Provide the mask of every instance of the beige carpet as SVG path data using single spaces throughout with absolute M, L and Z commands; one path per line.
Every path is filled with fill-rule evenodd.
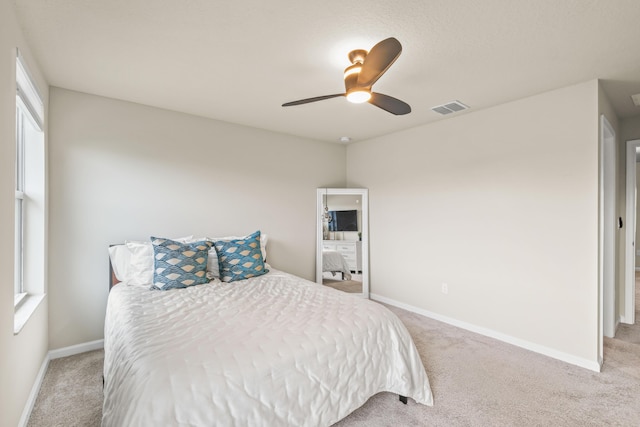
M 331 287 L 335 289 L 343 291 L 349 293 L 362 293 L 362 282 L 353 280 L 335 280 L 323 278 L 323 285 Z
M 69 357 L 51 360 L 27 427 L 61 427 L 100 426 L 102 414 L 102 371 L 104 354 L 102 350 L 97 350 Z
M 340 427 L 355 426 L 369 427 L 382 426 L 510 426 L 640 426 L 640 345 L 617 339 L 605 339 L 605 363 L 601 374 L 571 365 L 399 309 L 390 307 L 404 322 L 414 339 L 430 378 L 436 403 L 432 408 L 416 404 L 410 398 L 407 405 L 400 404 L 396 395 L 381 393 L 373 397 L 360 408 L 336 425 Z M 95 351 L 51 361 L 29 423 L 29 427 L 48 426 L 100 426 L 102 351 Z
M 640 272 L 636 270 L 636 288 L 635 286 L 636 293 L 635 297 L 636 301 L 635 321 L 634 325 L 620 324 L 616 332 L 616 338 L 624 341 L 640 345 Z

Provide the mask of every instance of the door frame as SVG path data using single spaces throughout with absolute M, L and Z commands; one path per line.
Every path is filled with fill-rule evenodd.
M 623 313 L 621 313 L 621 322 L 628 324 L 635 324 L 635 266 L 636 249 L 635 245 L 636 235 L 636 212 L 637 208 L 636 203 L 637 194 L 636 183 L 636 170 L 637 166 L 636 155 L 637 148 L 640 148 L 640 139 L 636 140 L 631 140 L 626 142 L 626 222 L 627 226 L 625 234 L 625 265 L 624 296 Z
M 599 357 L 602 361 L 603 353 L 603 336 L 613 337 L 618 323 L 616 316 L 615 252 L 616 242 L 615 216 L 616 160 L 615 131 L 604 115 L 601 115 L 600 126 L 600 210 L 599 230 L 600 244 L 599 254 L 600 262 L 599 283 L 600 295 L 600 330 Z

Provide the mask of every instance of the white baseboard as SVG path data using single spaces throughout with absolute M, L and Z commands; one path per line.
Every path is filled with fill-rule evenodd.
M 41 386 L 49 364 L 50 359 L 49 354 L 47 354 L 36 377 L 35 381 L 30 392 L 17 427 L 26 427 L 27 425 Z
M 59 358 L 69 356 L 103 348 L 104 344 L 104 340 L 98 340 L 90 342 L 76 345 L 54 350 L 51 350 L 47 353 L 35 380 L 19 421 L 18 427 L 26 427 L 28 423 L 30 416 L 34 406 L 50 361 Z
M 97 340 L 89 342 L 71 346 L 53 350 L 49 350 L 49 356 L 50 360 L 69 356 L 86 352 L 101 349 L 104 347 L 104 340 Z
M 620 318 L 619 323 L 628 324 L 628 325 L 632 325 L 636 322 L 631 322 L 628 316 L 621 315 Z M 617 326 L 616 327 L 617 329 Z
M 416 313 L 432 319 L 476 333 L 502 341 L 537 353 L 597 372 L 601 371 L 601 363 L 598 361 L 593 361 L 572 355 L 544 346 L 504 334 L 493 330 L 468 323 L 452 318 L 438 314 L 376 294 L 370 294 L 371 299 Z

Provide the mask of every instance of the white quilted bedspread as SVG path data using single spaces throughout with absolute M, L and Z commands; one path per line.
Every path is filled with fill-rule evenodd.
M 282 272 L 273 271 L 263 276 L 232 283 L 211 282 L 205 285 L 167 291 L 153 291 L 120 283 L 111 290 L 106 315 L 105 342 L 103 426 L 328 426 L 349 414 L 378 392 L 388 391 L 410 397 L 423 404 L 432 405 L 433 401 L 427 376 L 414 344 L 404 326 L 394 314 L 379 304 L 319 285 Z
M 348 263 L 342 255 L 341 253 L 334 251 L 330 251 L 326 250 L 322 252 L 323 272 L 343 272 L 345 275 L 345 280 L 351 280 L 351 275 Z

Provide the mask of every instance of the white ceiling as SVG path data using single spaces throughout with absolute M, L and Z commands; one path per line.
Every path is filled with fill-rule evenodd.
M 357 141 L 447 118 L 431 111 L 430 107 L 458 99 L 473 108 L 458 115 L 599 77 L 620 119 L 640 115 L 640 108 L 634 106 L 629 96 L 640 92 L 640 0 L 402 0 L 390 1 L 352 0 L 347 1 L 257 0 L 235 1 L 192 0 L 16 0 L 16 7 L 26 37 L 50 85 L 315 139 L 336 142 L 343 135 Z M 343 92 L 342 70 L 350 64 L 346 53 L 355 48 L 370 49 L 375 43 L 393 35 L 403 44 L 403 53 L 373 89 L 410 103 L 413 111 L 405 116 L 394 116 L 369 104 L 350 104 L 342 97 L 284 109 L 280 104 L 303 98 Z

